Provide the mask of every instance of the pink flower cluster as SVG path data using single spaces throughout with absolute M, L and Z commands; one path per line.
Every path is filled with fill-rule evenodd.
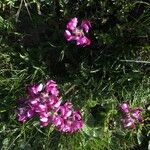
M 72 133 L 82 128 L 83 124 L 83 123 L 79 109 L 78 111 L 73 109 L 73 105 L 71 103 L 65 102 L 67 103 L 62 103 L 60 100 L 59 95 L 59 91 L 58 91 L 56 82 L 52 80 L 50 80 L 45 84 L 41 84 L 43 83 L 31 85 L 27 87 L 27 95 L 28 95 L 27 99 L 23 99 L 23 98 L 19 100 L 19 107 L 17 111 L 18 120 L 24 123 L 25 122 L 36 115 L 37 116 L 39 117 L 40 123 L 43 126 L 48 126 L 49 124 L 53 124 L 56 128 L 58 130 L 62 132 L 70 132 Z
M 138 107 L 133 109 L 131 109 L 129 108 L 129 104 L 126 102 L 122 102 L 124 103 L 119 104 L 119 109 L 122 114 L 122 120 L 121 118 L 124 128 L 129 128 L 133 129 L 135 128 L 135 124 L 137 120 L 139 123 L 143 123 L 144 122 L 144 118 L 142 117 L 140 113 L 144 110 L 143 109 Z
M 68 22 L 66 27 L 67 29 L 65 31 L 64 35 L 67 41 L 76 41 L 76 44 L 79 45 L 83 45 L 83 47 L 89 45 L 90 45 L 91 41 L 85 36 L 85 33 L 88 33 L 90 28 L 91 28 L 91 23 L 87 20 L 83 20 L 80 26 L 77 26 L 78 22 L 78 20 L 75 16 L 75 18 L 73 18 Z

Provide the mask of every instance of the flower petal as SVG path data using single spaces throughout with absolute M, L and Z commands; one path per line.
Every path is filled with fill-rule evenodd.
M 119 106 L 119 110 L 123 113 L 129 113 L 129 104 L 126 102 L 122 102 L 124 103 L 120 103 Z
M 90 21 L 86 20 L 83 20 L 81 24 L 81 26 L 86 33 L 90 32 L 89 31 L 89 28 L 91 28 L 91 24 Z
M 67 29 L 71 30 L 71 31 L 75 29 L 77 25 L 78 21 L 79 20 L 75 17 L 71 19 L 67 24 Z
M 144 110 L 141 108 L 134 108 L 136 109 L 132 110 L 131 115 L 133 118 L 138 119 L 139 122 L 143 123 L 144 122 L 144 118 L 142 117 L 140 113 Z
M 83 47 L 84 47 L 88 45 L 90 45 L 91 41 L 85 36 L 80 37 L 77 41 L 77 45 L 83 45 Z

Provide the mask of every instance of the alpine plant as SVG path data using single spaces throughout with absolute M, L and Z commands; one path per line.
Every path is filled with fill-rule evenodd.
M 132 109 L 130 108 L 128 103 L 126 102 L 121 103 L 119 105 L 119 109 L 122 115 L 122 119 L 121 120 L 123 124 L 123 127 L 126 128 L 134 129 L 136 126 L 135 127 L 136 123 L 136 122 L 143 123 L 144 123 L 144 119 L 141 115 L 141 113 L 143 110 L 143 109 L 139 107 Z
M 77 26 L 78 24 L 78 19 L 75 17 L 71 19 L 70 20 L 67 24 L 66 27 L 67 28 L 64 33 L 64 37 L 65 37 L 67 41 L 76 41 L 76 45 L 82 45 L 84 47 L 91 44 L 91 43 L 90 39 L 89 39 L 84 35 L 88 33 L 90 28 L 91 28 L 91 24 L 90 21 L 86 20 L 83 20 L 81 23 L 81 25 Z
M 79 110 L 74 110 L 72 104 L 68 102 L 64 103 L 60 100 L 59 93 L 56 82 L 50 79 L 47 83 L 43 84 L 43 83 L 31 85 L 27 87 L 27 98 L 22 98 L 18 100 L 18 104 L 17 115 L 18 120 L 23 123 L 35 116 L 38 116 L 41 125 L 45 127 L 51 124 L 55 126 L 58 131 L 72 133 L 81 129 L 83 125 L 83 121 L 81 117 L 81 114 Z

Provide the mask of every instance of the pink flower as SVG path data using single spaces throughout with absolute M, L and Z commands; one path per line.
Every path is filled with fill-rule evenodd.
M 38 93 L 42 91 L 43 87 L 43 84 L 34 84 L 36 85 L 31 85 L 27 87 L 28 92 L 29 96 L 33 97 L 37 95 Z
M 119 108 L 122 113 L 129 113 L 129 104 L 126 102 L 119 104 Z
M 73 130 L 72 126 L 72 122 L 70 120 L 66 120 L 64 125 L 62 129 L 62 132 L 72 132 Z
M 144 118 L 142 117 L 140 113 L 144 110 L 141 108 L 136 108 L 131 111 L 131 115 L 133 118 L 138 119 L 139 122 L 142 123 L 144 122 Z
M 70 31 L 69 30 L 65 30 L 64 35 L 67 41 L 75 40 L 73 39 L 76 37 L 72 36 L 72 35 Z
M 127 116 L 122 119 L 122 120 L 124 128 L 129 128 L 134 129 L 135 127 L 135 121 L 132 117 L 128 116 Z
M 78 111 L 74 111 L 73 114 L 73 120 L 81 120 L 82 118 L 81 119 L 81 114 L 79 110 Z
M 87 34 L 88 33 L 90 28 L 91 28 L 91 23 L 87 20 L 83 20 L 81 24 L 81 26 L 84 30 Z
M 61 124 L 58 126 L 57 127 L 58 130 L 62 132 L 67 132 L 71 133 L 76 131 L 82 128 L 83 124 L 83 123 L 80 112 L 79 111 L 75 111 L 74 112 L 73 107 L 71 103 L 66 103 L 62 105 L 61 105 L 58 111 L 57 112 L 58 115 L 61 116 L 62 120 L 63 118 L 63 124 Z
M 41 117 L 40 115 L 40 122 L 42 126 L 48 126 L 49 124 L 49 118 L 47 117 Z
M 83 36 L 81 37 L 76 40 L 78 46 L 79 45 L 83 45 L 83 47 L 88 46 L 86 45 L 90 45 L 91 41 L 85 36 Z
M 48 109 L 47 105 L 43 104 L 40 104 L 36 106 L 35 111 L 40 114 L 42 112 L 47 112 L 48 110 Z
M 18 119 L 19 121 L 24 123 L 25 122 L 29 119 L 33 117 L 31 116 L 33 116 L 35 112 L 34 113 L 34 109 L 33 109 L 28 106 L 28 101 L 26 99 L 20 98 L 22 99 L 19 99 L 18 103 L 19 107 L 16 112 L 17 112 Z
M 67 41 L 76 41 L 76 44 L 79 45 L 83 45 L 84 47 L 91 44 L 91 42 L 85 35 L 85 33 L 88 33 L 90 28 L 91 28 L 91 23 L 87 20 L 83 20 L 80 26 L 77 26 L 78 21 L 77 18 L 72 18 L 67 24 L 67 31 L 66 29 L 64 33 L 64 37 L 65 37 Z
M 59 95 L 59 91 L 58 91 L 56 82 L 52 80 L 50 80 L 46 83 L 45 88 L 46 92 L 49 92 L 53 95 L 58 96 Z
M 44 111 L 39 113 L 40 118 L 40 122 L 42 126 L 48 126 L 51 122 L 52 124 L 52 117 L 53 117 L 51 113 Z
M 124 128 L 133 128 L 131 129 L 135 128 L 135 125 L 136 121 L 140 121 L 138 122 L 142 123 L 144 122 L 144 118 L 142 117 L 140 113 L 144 110 L 141 108 L 130 109 L 129 106 L 130 105 L 126 102 L 119 104 L 119 109 L 121 112 L 123 116 L 123 119 L 121 119 L 123 124 Z
M 59 126 L 63 125 L 64 121 L 63 118 L 62 118 L 58 115 L 54 117 L 53 122 L 53 123 L 56 127 Z
M 66 119 L 71 116 L 72 112 L 72 110 L 67 106 L 69 105 L 65 104 L 61 106 L 60 105 L 59 111 L 60 115 L 65 119 Z
M 35 108 L 40 104 L 40 99 L 38 98 L 30 98 L 28 101 L 30 107 Z
M 71 30 L 71 31 L 75 29 L 77 25 L 78 21 L 76 17 L 74 18 L 72 18 L 67 24 L 67 29 Z
M 51 95 L 48 99 L 46 103 L 47 103 L 48 107 L 54 110 L 55 109 L 59 108 L 59 107 L 61 103 L 61 101 L 59 101 L 58 97 L 57 97 L 53 95 Z
M 33 117 L 35 113 L 34 109 L 29 109 L 27 112 L 27 116 L 28 118 L 32 118 Z
M 27 116 L 27 108 L 23 107 L 24 108 L 19 108 L 17 112 L 18 119 L 20 122 L 24 122 L 23 123 L 27 121 L 28 117 Z
M 76 131 L 82 128 L 83 126 L 83 121 L 81 120 L 79 121 L 77 121 L 73 122 L 73 131 Z
M 67 132 L 71 133 L 77 131 L 81 128 L 82 128 L 82 120 L 81 115 L 79 111 L 74 111 L 73 106 L 71 103 L 62 103 L 59 97 L 58 98 L 59 93 L 56 82 L 52 80 L 50 80 L 45 84 L 36 84 L 28 86 L 27 96 L 27 100 L 22 98 L 18 101 L 19 107 L 17 110 L 17 114 L 18 120 L 24 123 L 25 122 L 35 116 L 39 118 L 39 121 L 42 126 L 49 126 L 47 125 L 52 124 L 61 132 Z M 71 24 L 68 24 L 68 28 L 71 28 Z M 72 23 L 75 28 L 75 25 L 72 21 Z M 74 21 L 76 20 L 71 20 Z

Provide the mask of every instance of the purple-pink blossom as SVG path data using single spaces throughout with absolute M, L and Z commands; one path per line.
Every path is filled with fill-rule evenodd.
M 131 116 L 135 119 L 136 119 L 141 123 L 145 122 L 144 121 L 144 119 L 141 115 L 141 112 L 144 110 L 141 108 L 136 108 L 131 111 Z
M 73 105 L 70 103 L 64 103 L 66 104 L 62 104 L 59 108 L 57 112 L 57 116 L 54 119 L 53 123 L 57 128 L 59 131 L 64 132 L 70 132 L 72 133 L 77 131 L 82 128 L 83 124 L 83 122 L 80 111 L 76 111 L 73 109 Z
M 82 129 L 83 123 L 81 116 L 80 111 L 74 111 L 73 107 L 71 103 L 66 103 L 62 105 L 61 104 L 59 111 L 58 109 L 59 119 L 57 116 L 57 119 L 54 123 L 58 130 L 64 132 L 73 132 L 78 131 L 81 127 Z
M 17 111 L 18 120 L 22 122 L 26 122 L 28 119 L 32 118 L 32 117 L 34 114 L 34 109 L 30 108 L 28 105 L 28 103 L 26 99 L 21 98 L 21 99 L 18 100 L 18 105 L 20 106 Z
M 135 120 L 129 115 L 125 115 L 127 116 L 123 116 L 123 118 L 121 120 L 123 124 L 124 128 L 129 128 L 134 129 L 135 127 Z
M 71 30 L 72 31 L 76 28 L 78 21 L 79 20 L 75 17 L 76 18 L 72 18 L 67 24 L 67 29 Z
M 91 23 L 87 20 L 83 20 L 81 24 L 82 29 L 87 33 L 88 33 L 91 26 Z
M 122 113 L 129 113 L 129 104 L 126 102 L 119 104 L 119 108 Z
M 90 38 L 89 40 L 85 35 L 85 33 L 88 33 L 90 28 L 91 28 L 91 24 L 90 21 L 86 20 L 83 20 L 81 23 L 81 25 L 77 26 L 78 22 L 78 19 L 75 17 L 71 19 L 70 20 L 67 24 L 66 27 L 67 28 L 64 33 L 64 35 L 67 41 L 76 41 L 76 44 L 79 45 L 83 45 L 83 47 L 84 47 L 91 44 Z
M 138 107 L 133 109 L 130 108 L 128 103 L 126 102 L 122 102 L 124 103 L 119 104 L 119 109 L 122 114 L 122 118 L 121 120 L 123 124 L 124 128 L 129 128 L 133 129 L 137 126 L 135 126 L 136 122 L 142 123 L 144 122 L 144 118 L 142 117 L 141 113 L 143 110 L 143 109 Z
M 77 131 L 82 128 L 83 123 L 81 115 L 79 111 L 75 111 L 72 104 L 70 103 L 62 103 L 59 96 L 59 90 L 58 90 L 56 82 L 52 80 L 50 80 L 44 84 L 42 83 L 38 84 L 34 84 L 27 87 L 27 98 L 25 99 L 21 98 L 18 102 L 17 116 L 19 121 L 23 123 L 32 118 L 35 116 L 39 118 L 39 121 L 41 125 L 46 127 L 47 126 L 51 124 L 53 124 L 56 128 L 58 130 L 61 132 L 66 132 L 71 133 Z
M 35 85 L 31 85 L 27 87 L 27 91 L 29 96 L 32 97 L 36 96 L 36 94 L 37 96 L 39 92 L 41 92 L 43 88 L 43 84 L 33 84 Z
M 52 80 L 50 80 L 46 83 L 45 88 L 46 92 L 49 92 L 53 95 L 58 96 L 59 95 L 59 91 L 58 91 L 56 82 Z

